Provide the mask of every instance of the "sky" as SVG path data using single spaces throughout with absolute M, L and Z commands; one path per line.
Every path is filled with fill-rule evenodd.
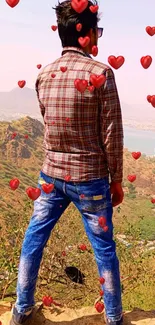
M 155 35 L 151 37 L 145 31 L 146 26 L 155 26 L 155 0 L 99 0 L 99 11 L 102 15 L 99 26 L 104 28 L 104 32 L 98 43 L 99 53 L 95 60 L 108 64 L 108 56 L 112 55 L 117 56 L 122 55 L 125 59 L 124 65 L 118 70 L 113 69 L 119 94 L 120 100 L 128 104 L 132 104 L 149 105 L 146 101 L 147 95 L 155 95 Z M 58 33 L 51 30 L 51 25 L 56 25 L 56 19 L 55 12 L 52 8 L 58 3 L 58 0 L 20 0 L 19 4 L 14 8 L 9 7 L 5 0 L 0 0 L 0 7 L 0 91 L 9 91 L 16 87 L 18 80 L 26 80 L 27 87 L 34 88 L 35 82 L 39 71 L 36 67 L 37 64 L 44 66 L 54 61 L 61 56 L 62 48 Z M 147 55 L 152 56 L 153 61 L 151 65 L 148 69 L 144 69 L 140 63 L 140 58 Z

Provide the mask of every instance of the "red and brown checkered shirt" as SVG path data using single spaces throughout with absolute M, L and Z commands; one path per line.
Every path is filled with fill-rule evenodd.
M 39 74 L 36 83 L 36 89 L 40 107 L 44 119 L 45 129 L 43 147 L 45 151 L 45 159 L 43 163 L 42 170 L 44 173 L 54 178 L 64 179 L 68 175 L 72 176 L 70 181 L 79 182 L 101 178 L 110 175 L 112 180 L 116 182 L 122 182 L 123 172 L 123 137 L 122 114 L 117 89 L 113 72 L 109 66 L 94 60 L 81 49 L 73 47 L 65 47 L 60 58 L 43 68 Z M 75 88 L 74 79 L 84 79 L 89 82 L 91 74 L 99 75 L 104 74 L 106 78 L 105 84 L 91 93 L 87 88 L 83 94 Z M 60 67 L 67 67 L 67 71 L 62 72 Z

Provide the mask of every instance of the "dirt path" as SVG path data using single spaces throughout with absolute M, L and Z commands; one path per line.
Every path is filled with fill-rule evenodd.
M 103 314 L 99 314 L 95 311 L 94 307 L 87 307 L 80 309 L 75 310 L 67 308 L 40 308 L 41 304 L 38 303 L 36 307 L 35 314 L 34 318 L 31 325 L 90 325 L 104 325 Z M 144 311 L 136 308 L 132 311 L 125 312 L 124 317 L 124 325 L 155 325 L 155 311 Z M 2 325 L 9 325 L 9 321 L 11 317 L 11 303 L 4 303 L 0 302 L 0 320 L 2 323 Z

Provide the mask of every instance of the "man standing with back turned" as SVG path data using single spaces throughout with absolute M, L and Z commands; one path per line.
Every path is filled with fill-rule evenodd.
M 38 186 L 41 190 L 41 195 L 34 202 L 34 210 L 23 241 L 19 267 L 17 287 L 17 297 L 10 325 L 24 324 L 29 325 L 35 304 L 34 296 L 38 274 L 44 248 L 50 236 L 52 230 L 66 208 L 73 202 L 81 214 L 83 223 L 94 252 L 99 274 L 105 281 L 102 287 L 104 292 L 105 320 L 107 325 L 119 325 L 123 324 L 119 262 L 116 252 L 116 244 L 113 238 L 113 224 L 112 220 L 113 208 L 122 202 L 124 194 L 121 186 L 123 175 L 123 133 L 121 109 L 113 72 L 110 67 L 91 58 L 92 48 L 98 44 L 98 37 L 102 36 L 103 29 L 98 27 L 98 11 L 92 12 L 90 7 L 98 3 L 86 0 L 82 2 L 87 5 L 81 11 L 80 7 L 81 1 L 68 0 L 58 4 L 55 9 L 57 18 L 58 30 L 63 49 L 60 58 L 43 68 L 36 81 L 36 90 L 45 125 L 44 143 L 45 157 L 38 181 Z M 53 184 L 54 188 L 50 193 L 46 194 L 42 187 L 44 183 Z M 104 83 L 99 84 L 105 75 Z

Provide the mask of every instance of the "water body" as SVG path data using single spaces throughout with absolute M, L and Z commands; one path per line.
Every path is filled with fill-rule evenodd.
M 124 126 L 124 146 L 126 149 L 127 147 L 129 151 L 140 151 L 142 154 L 146 154 L 148 156 L 155 156 L 155 132 L 151 131 L 137 129 L 130 127 Z

